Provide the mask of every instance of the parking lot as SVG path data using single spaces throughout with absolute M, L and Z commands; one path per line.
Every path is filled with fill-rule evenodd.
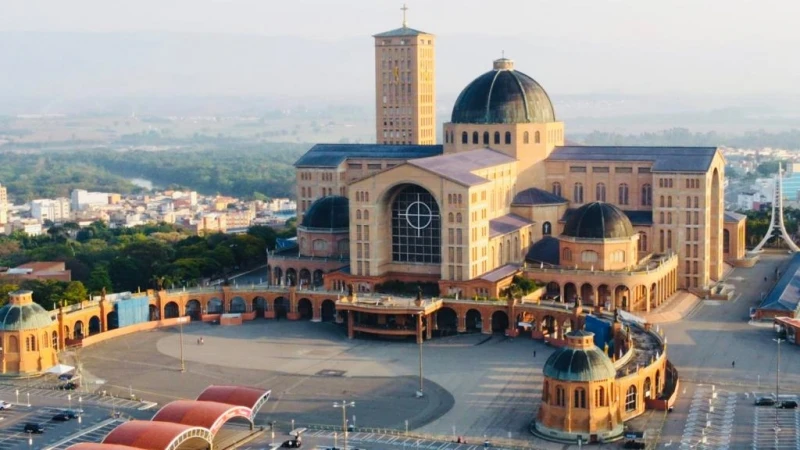
M 755 407 L 753 423 L 753 449 L 761 449 L 765 448 L 776 449 L 800 449 L 800 415 L 797 409 L 783 409 L 767 406 Z M 780 399 L 785 399 L 783 395 Z M 778 430 L 775 429 L 777 423 Z
M 85 431 L 79 432 L 50 446 L 46 447 L 46 450 L 64 450 L 74 444 L 85 442 L 101 442 L 110 431 L 123 422 L 122 420 L 116 419 L 108 419 L 86 429 Z
M 47 388 L 40 384 L 32 383 L 33 384 L 22 386 L 17 386 L 9 384 L 0 384 L 0 399 L 16 403 L 27 405 L 29 401 L 29 395 L 33 397 L 45 397 L 66 400 L 71 396 L 73 405 L 77 407 L 80 403 L 97 405 L 111 409 L 140 409 L 148 405 L 152 409 L 155 405 L 151 405 L 147 402 L 121 397 L 104 396 L 100 394 L 93 393 L 80 390 L 60 390 L 51 388 Z

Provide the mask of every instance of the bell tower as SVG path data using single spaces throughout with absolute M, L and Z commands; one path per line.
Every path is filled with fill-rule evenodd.
M 436 140 L 435 99 L 435 37 L 431 34 L 409 28 L 407 21 L 407 8 L 404 4 L 401 9 L 403 13 L 402 27 L 374 35 L 375 47 L 376 135 L 376 142 L 383 144 L 406 145 L 434 145 Z

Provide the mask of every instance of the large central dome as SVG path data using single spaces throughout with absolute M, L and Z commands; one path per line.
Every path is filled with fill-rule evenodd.
M 549 97 L 541 85 L 525 74 L 514 70 L 512 60 L 504 58 L 494 61 L 494 69 L 480 76 L 473 81 L 461 92 L 454 105 L 451 122 L 455 123 L 474 124 L 548 123 L 556 121 L 554 110 Z
M 612 204 L 601 202 L 591 202 L 571 212 L 566 221 L 562 235 L 571 237 L 589 239 L 603 239 L 626 238 L 633 236 L 634 230 L 630 220 L 624 212 Z

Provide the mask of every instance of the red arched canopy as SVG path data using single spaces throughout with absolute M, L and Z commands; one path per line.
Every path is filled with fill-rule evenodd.
M 132 420 L 121 424 L 109 433 L 103 441 L 104 444 L 117 444 L 147 450 L 163 450 L 174 449 L 183 442 L 195 438 L 200 438 L 211 446 L 213 441 L 213 434 L 206 428 L 175 423 Z
M 213 436 L 227 421 L 238 417 L 246 419 L 252 426 L 252 410 L 247 407 L 209 401 L 176 400 L 166 405 L 159 410 L 151 420 L 155 422 L 166 422 L 204 428 L 210 431 Z
M 251 419 L 255 419 L 254 417 L 258 412 L 261 407 L 269 398 L 272 390 L 265 390 L 256 388 L 241 386 L 234 386 L 212 385 L 203 390 L 197 398 L 198 401 L 210 401 L 246 407 L 252 410 L 253 416 Z

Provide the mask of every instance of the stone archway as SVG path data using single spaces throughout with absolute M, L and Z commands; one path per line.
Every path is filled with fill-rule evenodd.
M 457 313 L 451 308 L 447 307 L 443 307 L 436 312 L 436 318 L 437 332 L 439 336 L 453 335 L 457 333 L 458 327 L 458 320 Z
M 596 305 L 597 300 L 594 296 L 594 287 L 589 283 L 585 283 L 581 286 L 580 297 L 582 305 L 588 306 L 592 306 Z
M 148 317 L 150 321 L 160 320 L 160 316 L 158 308 L 155 305 L 151 304 L 148 307 Z
M 73 338 L 76 339 L 82 339 L 84 336 L 84 326 L 83 322 L 79 320 L 74 323 L 74 333 Z
M 89 321 L 89 326 L 88 328 L 89 336 L 100 333 L 102 331 L 100 318 L 97 316 L 92 316 Z
M 111 310 L 107 315 L 107 330 L 111 330 L 119 328 L 119 325 L 118 314 L 116 310 Z
M 537 329 L 537 325 L 535 316 L 531 312 L 526 311 L 517 313 L 516 322 L 514 325 L 517 329 L 518 335 L 526 334 L 524 333 L 528 332 L 532 332 Z
M 506 312 L 501 310 L 497 310 L 492 313 L 491 319 L 492 333 L 504 333 L 508 330 L 509 326 L 509 318 Z
M 335 321 L 336 313 L 335 303 L 332 299 L 323 300 L 321 307 L 321 318 L 323 322 L 330 322 Z
M 281 285 L 283 281 L 283 272 L 281 268 L 276 266 L 273 270 L 273 283 L 277 285 Z
M 614 304 L 612 300 L 611 292 L 608 285 L 604 284 L 598 285 L 598 297 L 597 301 L 599 305 L 603 306 L 603 308 L 608 309 L 613 309 Z
M 650 300 L 651 308 L 655 308 L 659 306 L 659 304 L 657 294 L 657 285 L 658 284 L 654 283 L 651 285 L 650 292 Z
M 577 294 L 577 289 L 574 283 L 569 282 L 564 285 L 564 297 L 563 301 L 566 302 L 571 303 L 575 301 L 577 297 L 578 293 Z
M 208 314 L 223 314 L 223 304 L 221 299 L 214 297 L 208 301 L 206 310 Z
M 324 275 L 323 271 L 318 269 L 313 272 L 313 285 L 318 287 L 323 285 L 324 283 Z
M 562 325 L 562 334 L 564 337 L 568 333 L 573 330 L 573 326 L 572 319 L 568 318 L 566 319 L 565 319 Z
M 256 296 L 252 301 L 252 305 L 253 309 L 256 313 L 256 318 L 263 318 L 267 309 L 267 300 L 261 296 Z
M 557 282 L 551 281 L 546 286 L 546 297 L 548 298 L 555 299 L 559 301 L 563 301 L 563 299 L 557 298 L 561 295 L 560 286 Z
M 291 306 L 289 299 L 284 297 L 277 297 L 274 302 L 275 318 L 278 320 L 282 319 L 286 319 Z
M 630 310 L 630 291 L 628 287 L 623 285 L 620 285 L 615 288 L 614 294 L 614 298 L 613 307 L 618 308 L 625 310 Z
M 310 287 L 311 283 L 311 272 L 307 269 L 304 268 L 299 271 L 298 286 L 302 286 L 302 287 L 306 288 Z
M 298 302 L 298 312 L 302 320 L 311 320 L 313 317 L 313 306 L 311 300 L 307 298 L 301 298 Z
M 417 184 L 404 182 L 393 186 L 387 189 L 378 203 L 383 210 L 383 219 L 390 229 L 384 230 L 390 238 L 391 245 L 387 249 L 387 258 L 396 263 L 426 264 L 438 267 L 442 260 L 441 255 L 442 244 L 441 237 L 442 221 L 439 202 L 431 191 Z
M 481 314 L 478 310 L 474 309 L 469 309 L 466 314 L 466 330 L 469 332 L 480 332 L 482 328 L 482 323 Z
M 284 284 L 287 286 L 296 286 L 297 282 L 297 273 L 295 269 L 293 268 L 288 268 L 286 271 L 286 281 Z
M 185 307 L 186 313 L 192 320 L 201 320 L 202 309 L 200 302 L 196 299 L 192 299 L 187 302 Z
M 164 311 L 164 318 L 166 319 L 175 318 L 179 317 L 179 308 L 177 303 L 173 301 L 169 301 L 165 306 Z
M 540 329 L 544 337 L 549 337 L 554 338 L 558 336 L 558 321 L 552 315 L 547 315 L 542 318 L 541 322 Z
M 231 299 L 230 304 L 229 313 L 238 313 L 240 314 L 248 312 L 247 311 L 246 301 L 241 296 L 236 296 Z

